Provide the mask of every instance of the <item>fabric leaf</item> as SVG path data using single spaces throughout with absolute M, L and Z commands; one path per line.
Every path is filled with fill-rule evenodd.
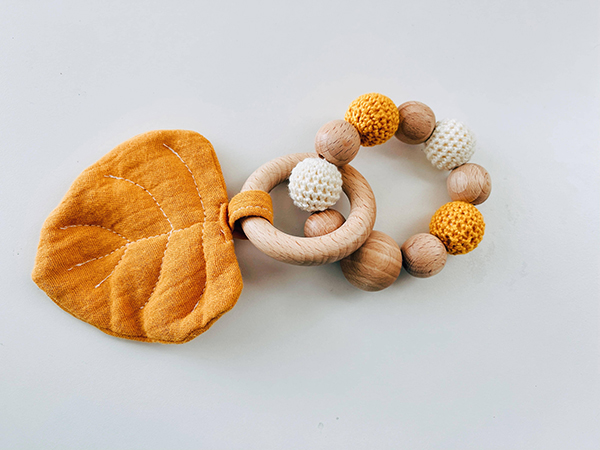
M 233 307 L 242 289 L 242 282 L 229 229 L 224 229 L 227 194 L 220 167 L 212 146 L 203 136 L 191 131 L 149 131 L 118 146 L 77 178 L 61 203 L 50 215 L 43 227 L 32 279 L 63 309 L 109 334 L 130 339 L 168 343 L 183 343 L 207 330 L 216 319 Z

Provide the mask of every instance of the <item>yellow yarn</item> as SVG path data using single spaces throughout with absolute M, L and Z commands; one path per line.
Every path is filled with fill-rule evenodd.
M 359 133 L 361 138 L 361 145 L 366 146 L 374 146 L 384 143 L 394 135 L 399 125 L 399 113 L 397 108 L 391 99 L 381 94 L 375 93 L 371 93 L 360 96 L 351 103 L 345 115 L 345 120 L 355 126 Z
M 461 201 L 454 201 L 446 204 L 439 208 L 433 216 L 431 220 L 429 228 L 431 234 L 439 238 L 443 242 L 449 254 L 465 254 L 475 249 L 482 239 L 484 234 L 485 224 L 482 215 L 476 207 L 469 203 Z

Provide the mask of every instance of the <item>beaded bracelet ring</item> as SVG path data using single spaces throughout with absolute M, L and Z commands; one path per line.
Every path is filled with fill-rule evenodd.
M 396 106 L 388 97 L 374 93 L 361 96 L 351 103 L 344 120 L 335 120 L 324 125 L 317 133 L 315 141 L 316 154 L 298 154 L 274 160 L 258 169 L 243 186 L 242 191 L 261 190 L 267 192 L 289 177 L 289 193 L 295 205 L 313 214 L 307 219 L 304 228 L 306 238 L 293 237 L 279 231 L 263 217 L 242 218 L 241 225 L 248 239 L 263 252 L 283 262 L 305 265 L 321 264 L 340 260 L 343 273 L 350 283 L 363 290 L 378 291 L 391 285 L 399 275 L 402 265 L 412 276 L 424 278 L 439 273 L 445 265 L 448 253 L 454 255 L 467 253 L 476 248 L 482 239 L 485 227 L 483 217 L 474 205 L 484 203 L 491 191 L 491 178 L 484 168 L 475 164 L 467 164 L 475 150 L 475 138 L 466 126 L 455 120 L 436 121 L 433 111 L 425 104 L 413 101 Z M 425 144 L 423 151 L 434 167 L 451 171 L 447 181 L 447 188 L 452 201 L 439 208 L 431 219 L 429 233 L 420 233 L 410 237 L 400 248 L 390 236 L 378 231 L 372 231 L 375 215 L 375 203 L 369 186 L 355 169 L 348 165 L 358 153 L 361 145 L 367 147 L 382 144 L 394 136 L 406 144 Z M 339 212 L 330 208 L 338 201 L 343 188 L 348 195 L 352 209 L 347 222 Z
M 484 230 L 483 218 L 474 205 L 484 202 L 491 189 L 490 177 L 482 167 L 467 163 L 474 151 L 474 138 L 464 125 L 452 120 L 437 122 L 429 107 L 414 101 L 396 107 L 390 99 L 380 94 L 366 94 L 353 101 L 344 119 L 327 123 L 318 131 L 315 142 L 316 153 L 299 153 L 278 158 L 260 167 L 248 178 L 239 194 L 228 200 L 224 179 L 214 148 L 204 136 L 188 130 L 160 130 L 143 133 L 119 145 L 82 173 L 43 225 L 32 279 L 65 311 L 111 335 L 146 342 L 184 343 L 204 332 L 235 305 L 244 284 L 232 240 L 240 226 L 248 239 L 260 250 L 278 260 L 298 265 L 318 265 L 341 260 L 341 270 L 353 285 L 372 292 L 392 285 L 403 265 L 412 276 L 428 277 L 442 270 L 448 254 L 468 253 L 480 243 Z M 424 144 L 424 152 L 436 168 L 451 170 L 447 185 L 452 202 L 440 207 L 431 220 L 429 232 L 412 236 L 400 248 L 390 236 L 373 230 L 376 214 L 375 197 L 366 179 L 349 164 L 362 146 L 379 145 L 394 136 L 409 144 Z M 305 237 L 291 236 L 273 227 L 273 207 L 269 191 L 289 177 L 289 192 L 296 206 L 313 213 L 304 225 Z M 344 190 L 352 207 L 347 219 L 331 208 Z

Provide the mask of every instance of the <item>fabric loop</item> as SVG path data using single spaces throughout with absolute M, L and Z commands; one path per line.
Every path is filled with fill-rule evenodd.
M 260 190 L 248 190 L 237 194 L 230 200 L 228 208 L 229 225 L 232 231 L 237 221 L 243 218 L 251 216 L 256 216 L 264 218 L 273 224 L 273 211 L 272 200 L 268 192 Z

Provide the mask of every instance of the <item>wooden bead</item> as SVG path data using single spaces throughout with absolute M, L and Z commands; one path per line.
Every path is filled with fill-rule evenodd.
M 483 203 L 489 196 L 491 192 L 491 179 L 489 173 L 482 167 L 476 164 L 468 163 L 455 168 L 449 175 L 447 179 L 447 189 L 450 196 L 453 201 L 465 201 L 477 205 Z
M 426 105 L 420 102 L 414 101 L 402 103 L 398 108 L 400 119 L 398 128 L 395 135 L 402 142 L 413 145 L 425 142 L 432 134 L 436 125 L 436 120 L 433 111 Z
M 360 148 L 360 135 L 353 125 L 343 120 L 334 120 L 323 125 L 317 133 L 315 140 L 315 148 L 320 157 L 339 167 L 349 163 L 357 154 Z
M 428 233 L 421 233 L 412 236 L 404 242 L 401 248 L 403 259 L 403 265 L 405 269 L 410 275 L 421 278 L 426 278 L 434 275 L 440 272 L 445 265 L 447 258 L 447 252 L 443 243 L 436 237 Z
M 328 234 L 334 231 L 343 225 L 345 221 L 345 219 L 343 215 L 337 211 L 332 209 L 328 209 L 321 212 L 313 213 L 306 221 L 304 227 L 304 235 L 307 237 L 314 237 Z
M 367 291 L 378 291 L 389 287 L 397 278 L 400 273 L 402 265 L 402 253 L 397 243 L 389 236 L 384 233 L 374 230 L 364 244 L 355 252 L 349 256 L 341 260 L 340 264 L 343 274 L 349 282 L 360 289 Z

